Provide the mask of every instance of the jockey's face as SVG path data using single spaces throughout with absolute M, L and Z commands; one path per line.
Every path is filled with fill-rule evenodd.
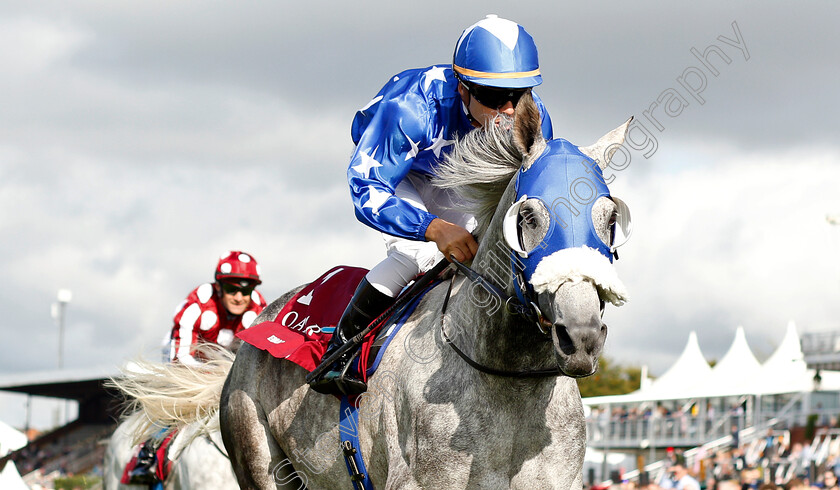
M 466 106 L 473 119 L 472 123 L 474 127 L 480 127 L 495 119 L 498 114 L 504 114 L 513 117 L 515 106 L 514 101 L 507 100 L 498 107 L 494 108 L 489 107 L 481 103 L 469 90 L 462 82 L 458 86 L 458 90 L 463 102 Z M 519 97 L 516 97 L 517 102 Z
M 223 306 L 231 315 L 241 315 L 249 308 L 251 301 L 251 294 L 254 286 L 250 285 L 243 287 L 238 283 L 225 282 L 217 285 Z

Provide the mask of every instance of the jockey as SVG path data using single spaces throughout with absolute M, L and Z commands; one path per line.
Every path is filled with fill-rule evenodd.
M 387 258 L 374 267 L 359 284 L 332 337 L 325 357 L 363 329 L 389 306 L 402 289 L 419 274 L 427 271 L 444 258 L 467 262 L 476 254 L 478 245 L 471 232 L 477 226 L 474 217 L 464 212 L 453 192 L 433 187 L 430 182 L 437 165 L 445 156 L 458 136 L 496 121 L 499 115 L 513 116 L 515 107 L 521 96 L 542 82 L 536 45 L 526 30 L 516 22 L 489 15 L 463 31 L 456 44 L 452 64 L 405 71 L 393 77 L 368 104 L 357 112 L 352 124 L 351 135 L 356 146 L 347 171 L 348 180 L 357 218 L 365 224 L 382 232 L 386 242 Z M 325 374 L 309 383 L 314 390 L 323 393 L 361 393 L 367 389 L 364 382 L 342 372 L 353 353 L 348 353 Z M 551 120 L 540 98 L 532 92 L 532 96 L 540 111 L 544 138 L 552 139 Z
M 201 359 L 196 356 L 195 348 L 202 343 L 216 343 L 231 350 L 235 334 L 249 327 L 266 305 L 265 298 L 254 288 L 261 283 L 258 264 L 250 254 L 239 251 L 231 251 L 221 256 L 216 267 L 214 283 L 205 283 L 194 289 L 182 303 L 177 307 L 169 342 L 169 361 L 191 365 L 200 365 Z M 158 481 L 155 468 L 157 461 L 157 440 L 153 438 L 141 444 L 135 464 L 128 477 L 132 484 L 153 484 Z
M 170 341 L 169 357 L 171 361 L 197 366 L 200 362 L 194 355 L 196 347 L 202 343 L 215 343 L 231 349 L 235 334 L 249 327 L 266 305 L 266 301 L 255 287 L 261 283 L 258 264 L 251 255 L 240 251 L 231 251 L 220 258 L 215 271 L 215 282 L 202 284 L 191 292 L 176 310 Z

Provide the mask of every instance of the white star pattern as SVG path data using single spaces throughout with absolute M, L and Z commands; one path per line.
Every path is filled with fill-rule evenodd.
M 466 38 L 468 33 L 477 27 L 481 27 L 496 37 L 512 51 L 518 42 L 519 30 L 519 26 L 515 22 L 505 19 L 498 18 L 498 16 L 492 14 L 466 29 L 459 40 L 458 45 Z
M 378 215 L 379 210 L 382 206 L 391 196 L 391 194 L 387 192 L 381 191 L 372 186 L 368 186 L 369 197 L 362 207 L 372 209 L 374 215 Z
M 440 158 L 440 153 L 443 147 L 445 147 L 454 144 L 455 140 L 448 140 L 444 139 L 443 134 L 444 129 L 441 128 L 439 135 L 432 140 L 432 145 L 424 150 L 430 150 L 434 152 L 436 158 Z
M 424 73 L 424 91 L 427 91 L 432 81 L 436 80 L 440 80 L 446 82 L 446 79 L 444 75 L 445 68 L 441 66 L 434 66 Z
M 379 167 L 383 166 L 377 160 L 363 151 L 359 151 L 361 162 L 351 168 L 361 174 L 367 179 L 370 177 L 370 172 L 372 168 Z M 372 154 L 375 155 L 378 147 L 373 150 Z
M 517 44 L 519 33 L 519 27 L 516 23 L 506 19 L 502 19 L 494 16 L 490 16 L 478 22 L 478 26 L 482 27 L 495 36 L 511 50 L 513 50 Z
M 407 153 L 405 159 L 406 161 L 412 158 L 416 157 L 419 151 L 418 142 L 414 142 L 408 135 L 404 135 L 409 142 L 411 146 L 411 150 Z
M 384 98 L 382 97 L 384 96 L 380 95 L 371 100 L 369 103 L 360 109 L 362 112 L 366 110 L 377 103 Z

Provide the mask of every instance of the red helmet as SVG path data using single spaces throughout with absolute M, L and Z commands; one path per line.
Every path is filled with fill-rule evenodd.
M 231 251 L 226 255 L 221 256 L 216 268 L 215 275 L 216 281 L 221 281 L 225 279 L 241 279 L 253 281 L 257 284 L 261 284 L 259 272 L 260 268 L 256 261 L 250 254 L 240 251 Z

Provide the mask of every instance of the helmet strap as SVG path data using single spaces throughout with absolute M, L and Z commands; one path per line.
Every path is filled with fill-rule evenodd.
M 468 119 L 472 124 L 478 128 L 480 128 L 483 126 L 474 117 L 471 113 L 468 106 L 462 102 L 462 105 L 464 109 L 464 111 Z
M 469 103 L 465 103 L 462 98 L 461 102 L 463 110 L 471 124 L 479 128 L 484 127 L 471 113 L 469 107 Z M 455 75 L 459 82 L 459 86 L 462 86 L 467 92 L 467 96 L 469 101 L 471 102 L 472 96 L 466 83 Z

